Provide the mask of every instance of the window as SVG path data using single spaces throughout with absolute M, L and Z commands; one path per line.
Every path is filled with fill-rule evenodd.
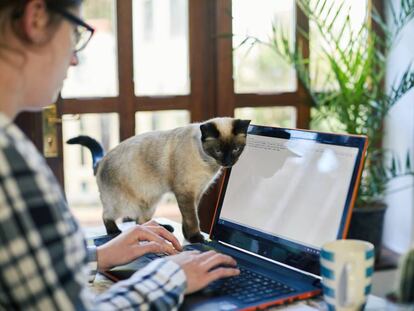
M 67 201 L 72 211 L 84 225 L 100 225 L 102 221 L 101 214 L 101 207 L 98 189 L 95 177 L 93 173 L 92 159 L 90 151 L 86 148 L 79 145 L 72 145 L 64 144 L 64 181 Z M 65 142 L 69 139 L 81 135 L 87 135 L 92 137 L 102 144 L 103 148 L 107 151 L 116 146 L 119 142 L 119 119 L 116 113 L 108 114 L 83 114 L 77 119 L 70 115 L 64 115 L 62 124 L 63 130 L 63 141 Z
M 256 2 L 241 0 L 233 0 L 233 11 L 233 48 L 235 49 L 233 62 L 234 72 L 234 85 L 236 93 L 264 93 L 293 92 L 297 89 L 295 70 L 290 66 L 273 51 L 268 47 L 261 45 L 241 44 L 248 35 L 266 41 L 271 34 L 273 25 L 277 27 L 281 27 L 288 32 L 292 42 L 294 42 L 295 0 L 261 0 L 260 5 Z
M 139 134 L 144 133 L 149 131 L 160 130 L 167 130 L 186 125 L 190 123 L 190 116 L 188 111 L 182 110 L 173 110 L 169 111 L 156 111 L 136 112 L 136 133 Z
M 190 90 L 189 77 L 189 61 L 188 14 L 188 6 L 187 1 L 182 0 L 178 1 L 170 0 L 166 1 L 144 0 L 133 0 L 133 29 L 134 63 L 134 78 L 135 94 L 138 96 L 184 95 L 189 94 Z
M 243 108 L 237 108 L 235 111 L 235 117 L 243 119 L 250 119 L 252 124 L 257 124 L 269 126 L 281 127 L 292 128 L 296 127 L 296 109 L 293 107 L 254 107 L 256 108 L 248 107 Z
M 169 21 L 170 19 L 170 33 L 171 37 L 178 36 L 182 35 L 182 34 L 187 32 L 188 28 L 188 7 L 187 0 L 171 0 L 169 4 L 170 10 Z
M 149 41 L 153 38 L 154 34 L 154 20 L 153 1 L 151 0 L 146 0 L 142 3 L 143 5 L 142 10 L 138 10 L 138 12 L 137 12 L 140 16 L 140 18 L 135 18 L 134 17 L 134 22 L 138 19 L 138 21 L 142 21 L 141 27 L 137 27 L 140 29 L 144 29 L 147 31 L 143 32 L 143 37 L 145 42 Z
M 311 81 L 313 81 L 313 86 L 315 90 L 322 91 L 338 87 L 329 83 L 329 67 L 328 60 L 324 54 L 324 50 L 337 59 L 340 59 L 335 44 L 337 41 L 342 47 L 349 42 L 350 35 L 356 40 L 367 40 L 366 33 L 360 33 L 360 29 L 367 16 L 368 0 L 344 0 L 339 16 L 335 16 L 332 12 L 337 12 L 342 2 L 342 1 L 327 0 L 324 8 L 321 13 L 321 15 L 330 17 L 325 20 L 328 25 L 335 18 L 334 28 L 335 40 L 331 40 L 327 41 L 322 39 L 321 33 L 317 26 L 314 22 L 310 22 L 309 28 L 310 40 L 310 67 Z M 341 29 L 347 19 L 351 20 L 348 27 Z
M 115 0 L 89 0 L 85 2 L 83 14 L 86 21 L 96 29 L 95 35 L 86 48 L 78 54 L 79 62 L 78 66 L 69 68 L 68 77 L 64 84 L 62 94 L 62 98 L 107 97 L 118 96 L 117 54 L 116 15 Z
M 270 50 L 254 48 L 247 54 L 245 48 L 233 50 L 247 34 L 260 37 L 265 36 L 271 29 L 271 24 L 282 25 L 295 41 L 301 40 L 305 51 L 309 51 L 309 44 L 299 33 L 296 25 L 300 25 L 305 31 L 309 31 L 308 22 L 293 0 L 263 0 L 259 2 L 240 0 L 205 1 L 171 0 L 158 1 L 152 0 L 88 0 L 86 4 L 84 14 L 87 20 L 98 28 L 98 32 L 80 58 L 81 65 L 71 70 L 62 93 L 63 99 L 58 108 L 63 116 L 63 140 L 82 133 L 99 139 L 108 149 L 134 134 L 157 129 L 167 129 L 219 116 L 234 116 L 251 119 L 253 123 L 275 126 L 308 128 L 310 117 L 307 94 L 301 86 L 293 69 L 286 65 Z M 76 213 L 82 224 L 91 224 L 89 216 L 93 210 L 96 215 L 95 224 L 101 225 L 101 214 L 96 185 L 92 171 L 89 152 L 85 148 L 64 145 L 65 157 L 65 180 L 66 192 L 71 208 L 79 206 Z M 207 231 L 212 216 L 214 203 L 218 193 L 214 188 L 205 197 L 200 208 L 202 228 Z M 168 207 L 177 204 L 167 197 L 167 207 L 157 209 L 157 214 L 179 219 L 178 209 Z M 70 120 L 68 115 L 81 114 L 80 120 Z M 232 33 L 236 34 L 232 40 L 228 35 Z

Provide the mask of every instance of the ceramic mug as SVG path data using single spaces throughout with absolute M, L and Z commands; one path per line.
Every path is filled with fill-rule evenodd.
M 339 310 L 343 311 L 362 310 L 366 302 L 367 297 L 371 290 L 372 282 L 372 276 L 374 268 L 374 246 L 369 242 L 358 240 L 336 240 L 323 245 L 320 256 L 322 282 L 324 298 L 328 306 L 329 310 Z

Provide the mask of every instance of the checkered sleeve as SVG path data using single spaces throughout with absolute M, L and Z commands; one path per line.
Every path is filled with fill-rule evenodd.
M 87 250 L 87 258 L 89 269 L 89 282 L 93 282 L 95 278 L 97 271 L 97 251 L 96 246 L 92 245 L 88 245 Z
M 138 272 L 128 280 L 118 283 L 100 296 L 93 295 L 87 286 L 89 273 L 88 262 L 96 262 L 96 251 L 88 250 L 81 230 L 69 211 L 61 191 L 52 173 L 35 148 L 13 124 L 5 123 L 5 117 L 0 114 L 0 310 L 113 310 L 152 309 L 169 310 L 177 308 L 182 300 L 186 284 L 184 272 L 179 266 L 168 260 L 158 261 Z
M 152 262 L 143 269 L 137 272 L 127 280 L 117 283 L 106 292 L 98 297 L 96 306 L 98 310 L 108 310 L 105 308 L 116 310 L 176 310 L 183 300 L 183 293 L 186 287 L 186 278 L 182 269 L 174 262 L 164 259 L 159 259 Z

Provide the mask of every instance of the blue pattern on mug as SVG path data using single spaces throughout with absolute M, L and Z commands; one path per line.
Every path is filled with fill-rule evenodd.
M 323 291 L 324 295 L 329 296 L 327 297 L 335 298 L 335 291 L 331 288 L 324 285 L 323 287 Z
M 334 271 L 330 269 L 323 266 L 321 268 L 321 276 L 325 278 L 333 280 L 334 278 Z
M 373 266 L 375 254 L 373 246 L 370 242 L 350 240 L 335 241 L 325 244 L 320 253 L 320 274 L 322 278 L 323 292 L 328 309 L 338 311 L 347 310 L 351 307 L 355 307 L 359 310 L 366 302 L 366 298 L 371 292 L 372 287 L 371 283 L 374 270 Z M 354 289 L 358 288 L 354 294 L 348 289 L 352 287 Z M 357 281 L 355 284 L 355 276 Z M 354 277 L 350 278 L 352 274 Z
M 375 253 L 374 250 L 368 250 L 365 255 L 365 259 L 367 260 L 373 258 Z
M 322 250 L 320 253 L 321 258 L 325 259 L 329 261 L 334 261 L 334 254 L 331 252 L 327 252 L 329 251 Z

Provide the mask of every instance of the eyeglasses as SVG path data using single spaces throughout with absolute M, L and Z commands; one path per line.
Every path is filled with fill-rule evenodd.
M 75 15 L 65 10 L 55 6 L 51 5 L 49 9 L 61 15 L 69 21 L 75 26 L 74 32 L 75 40 L 75 45 L 74 52 L 76 53 L 84 49 L 87 45 L 91 39 L 95 31 L 95 29 L 91 26 Z

